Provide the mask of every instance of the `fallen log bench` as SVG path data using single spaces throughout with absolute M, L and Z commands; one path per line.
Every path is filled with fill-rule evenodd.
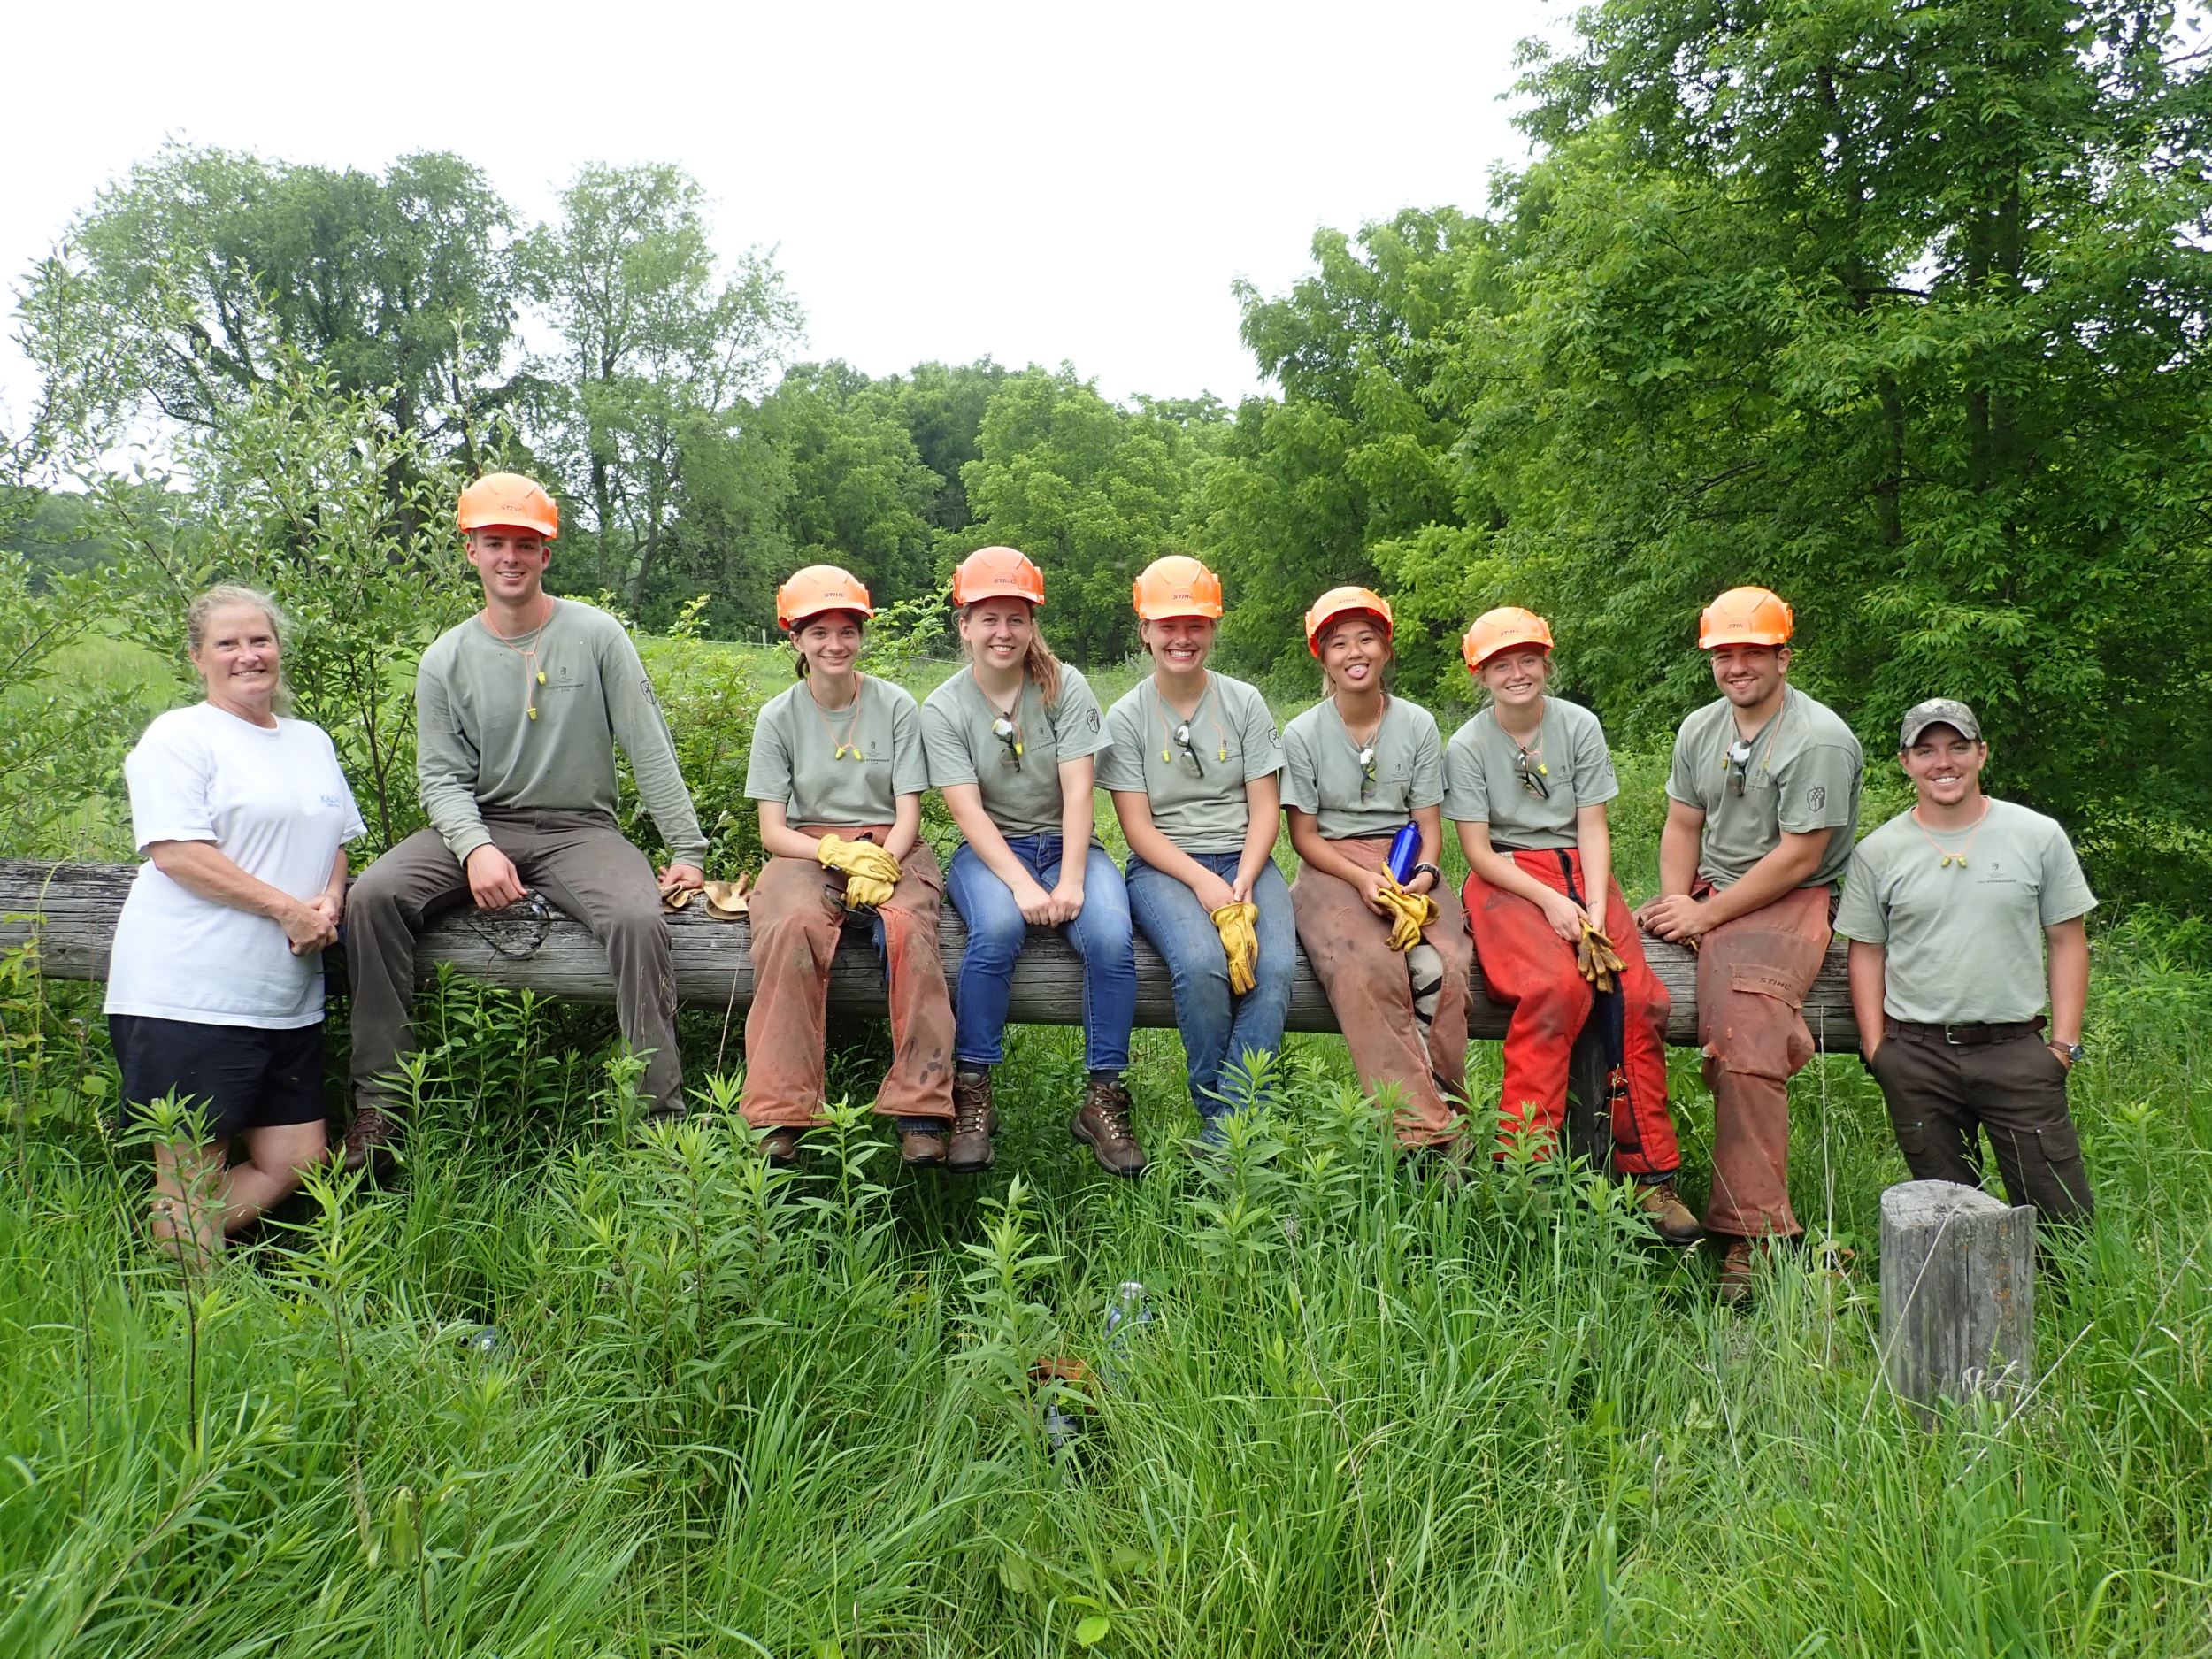
M 605 956 L 582 925 L 555 912 L 549 924 L 519 906 L 499 913 L 449 912 L 436 919 L 420 937 L 415 964 L 419 983 L 434 982 L 441 963 L 498 987 L 598 1002 L 613 1000 Z M 104 980 L 113 929 L 136 866 L 0 860 L 0 951 L 37 938 L 42 972 L 52 979 Z M 679 999 L 686 1004 L 741 1014 L 749 1005 L 753 985 L 749 925 L 710 918 L 699 901 L 669 918 Z M 1049 930 L 1033 929 L 1014 971 L 1009 1018 L 1014 1024 L 1073 1025 L 1082 1023 L 1082 965 L 1070 945 Z M 829 1004 L 833 1020 L 885 1016 L 881 966 L 860 922 L 849 926 L 832 969 Z M 1815 1041 L 1830 1052 L 1855 1051 L 1857 1033 L 1849 1010 L 1843 943 L 1835 941 L 1804 1008 Z M 1680 947 L 1646 938 L 1646 956 L 1672 1000 L 1667 1038 L 1678 1047 L 1696 1045 L 1695 956 Z M 1139 1026 L 1165 1028 L 1176 1024 L 1168 971 L 1141 935 L 1136 941 Z M 1334 1014 L 1302 949 L 1286 1023 L 1293 1032 L 1336 1033 Z M 1471 974 L 1471 1035 L 1488 1041 L 1504 1036 L 1507 1010 L 1487 998 L 1479 964 Z M 966 941 L 964 926 L 948 902 L 941 918 L 941 946 L 949 981 L 955 981 Z M 330 989 L 342 994 L 342 956 L 326 954 Z

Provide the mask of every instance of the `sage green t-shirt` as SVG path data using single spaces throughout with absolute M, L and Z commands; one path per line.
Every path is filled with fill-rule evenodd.
M 708 849 L 680 768 L 673 743 L 639 655 L 620 621 L 588 604 L 563 597 L 541 629 L 503 641 L 477 616 L 445 632 L 425 650 L 417 674 L 418 782 L 426 814 L 457 860 L 492 841 L 480 809 L 490 807 L 616 813 L 618 804 L 617 741 L 629 759 L 639 795 L 677 863 L 701 865 Z
M 1011 712 L 1018 757 L 992 730 L 999 714 L 965 666 L 931 692 L 920 710 L 930 782 L 935 787 L 978 785 L 983 808 L 1001 833 L 1013 837 L 1060 833 L 1064 802 L 1057 770 L 1062 764 L 1095 755 L 1108 744 L 1101 709 L 1080 672 L 1063 664 L 1056 700 L 1048 706 L 1037 684 L 1025 677 Z
M 1548 795 L 1536 795 L 1523 785 L 1517 761 L 1521 747 L 1499 725 L 1494 706 L 1482 709 L 1455 733 L 1446 750 L 1444 815 L 1454 822 L 1486 823 L 1492 846 L 1498 850 L 1546 850 L 1574 849 L 1578 845 L 1576 815 L 1580 808 L 1609 803 L 1620 792 L 1601 722 L 1592 710 L 1548 695 L 1532 763 L 1540 763 Z
M 1717 889 L 1732 885 L 1778 844 L 1780 834 L 1832 831 L 1826 855 L 1801 887 L 1832 886 L 1844 872 L 1852 852 L 1863 772 L 1863 755 L 1855 734 L 1832 710 L 1796 688 L 1789 688 L 1781 710 L 1752 737 L 1740 794 L 1732 783 L 1728 750 L 1740 741 L 1731 703 L 1723 697 L 1691 714 L 1677 734 L 1668 796 L 1704 812 L 1698 874 Z
M 873 675 L 863 675 L 856 703 L 834 713 L 819 707 L 803 679 L 771 701 L 757 718 L 745 790 L 752 800 L 783 802 L 788 824 L 844 827 L 891 824 L 899 795 L 921 794 L 928 781 L 918 710 L 911 694 Z
M 1371 781 L 1357 761 L 1360 747 L 1340 717 L 1333 698 L 1325 698 L 1286 724 L 1282 735 L 1282 804 L 1311 815 L 1325 841 L 1393 836 L 1416 809 L 1437 805 L 1444 795 L 1442 744 L 1435 718 L 1421 706 L 1394 695 L 1388 700 L 1375 734 Z
M 1926 1024 L 2024 1023 L 2047 1007 L 2043 930 L 2085 915 L 2097 904 L 2065 831 L 2055 820 L 2024 807 L 1993 799 L 1979 826 L 1970 832 L 1924 833 L 1909 810 L 1872 832 L 1853 854 L 1834 930 L 1844 937 L 1886 947 L 1884 1009 L 1892 1018 Z
M 1245 785 L 1281 770 L 1282 755 L 1271 711 L 1260 694 L 1249 685 L 1223 674 L 1209 672 L 1205 690 L 1188 724 L 1195 766 L 1171 734 L 1183 722 L 1160 696 L 1154 679 L 1148 676 L 1112 706 L 1105 719 L 1110 745 L 1098 761 L 1098 785 L 1110 790 L 1148 794 L 1153 822 L 1162 833 L 1187 854 L 1240 852 L 1249 822 Z

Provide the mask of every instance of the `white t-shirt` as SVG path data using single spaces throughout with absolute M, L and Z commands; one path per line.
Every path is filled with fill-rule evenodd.
M 303 901 L 326 888 L 340 848 L 365 831 L 329 737 L 313 724 L 281 718 L 273 731 L 204 703 L 164 713 L 151 724 L 125 762 L 137 849 L 165 841 L 209 841 L 245 872 Z M 289 1030 L 322 1018 L 324 983 L 319 953 L 295 957 L 277 921 L 196 895 L 148 863 L 140 868 L 117 925 L 107 987 L 105 1011 L 213 1025 Z

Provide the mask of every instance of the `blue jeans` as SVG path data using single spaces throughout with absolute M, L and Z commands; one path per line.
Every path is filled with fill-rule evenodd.
M 1222 1076 L 1229 1063 L 1240 1062 L 1248 1052 L 1271 1057 L 1280 1048 L 1294 972 L 1296 943 L 1294 919 L 1287 886 L 1271 862 L 1254 886 L 1259 948 L 1253 989 L 1240 997 L 1232 996 L 1221 936 L 1191 887 L 1132 855 L 1127 873 L 1128 901 L 1137 926 L 1167 963 L 1187 1062 L 1192 1102 L 1210 1123 L 1232 1109 L 1222 1093 Z M 1198 864 L 1233 884 L 1240 857 L 1233 854 L 1191 854 Z
M 946 891 L 967 927 L 968 941 L 955 988 L 956 1063 L 961 1068 L 983 1068 L 1001 1064 L 1013 968 L 1026 939 L 1026 926 L 1010 887 L 964 843 L 949 863 Z M 1085 861 L 1083 908 L 1075 919 L 1058 929 L 1083 962 L 1087 1070 L 1118 1074 L 1127 1068 L 1137 991 L 1129 900 L 1120 871 L 1102 848 L 1092 845 Z M 1043 888 L 1051 890 L 1060 879 L 1063 841 L 1056 833 L 1008 838 L 1009 849 Z

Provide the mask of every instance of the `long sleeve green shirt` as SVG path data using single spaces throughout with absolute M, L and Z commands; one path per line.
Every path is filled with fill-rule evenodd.
M 460 860 L 492 840 L 480 814 L 486 807 L 615 813 L 618 801 L 614 743 L 627 756 L 640 795 L 677 863 L 702 865 L 707 850 L 668 729 L 637 651 L 620 623 L 604 612 L 574 600 L 559 599 L 545 626 L 530 634 L 502 641 L 476 617 L 445 633 L 425 651 L 418 672 L 418 775 L 422 804 L 449 849 Z

